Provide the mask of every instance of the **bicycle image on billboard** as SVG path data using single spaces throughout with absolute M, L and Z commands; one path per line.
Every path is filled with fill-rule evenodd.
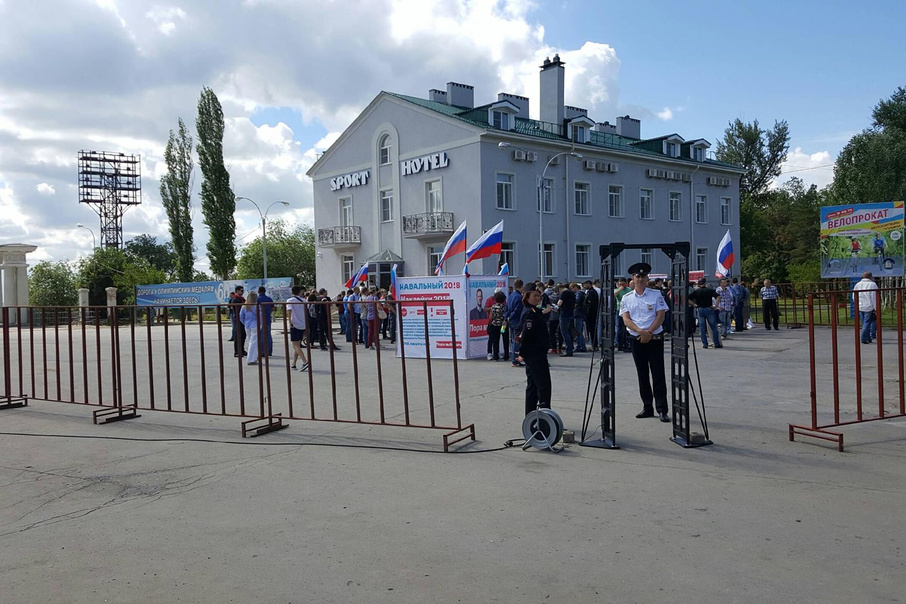
M 826 206 L 821 208 L 821 278 L 859 278 L 868 270 L 876 276 L 904 276 L 904 243 L 903 239 L 904 217 L 904 201 L 839 206 Z

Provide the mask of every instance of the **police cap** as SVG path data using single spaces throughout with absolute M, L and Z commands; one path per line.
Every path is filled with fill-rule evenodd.
M 651 267 L 649 263 L 639 262 L 629 267 L 628 271 L 631 276 L 648 276 L 651 271 Z

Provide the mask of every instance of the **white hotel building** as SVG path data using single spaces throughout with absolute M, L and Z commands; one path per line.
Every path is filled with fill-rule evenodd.
M 501 262 L 509 262 L 511 276 L 533 279 L 539 276 L 565 281 L 599 277 L 598 245 L 615 241 L 630 244 L 692 242 L 690 267 L 713 274 L 717 244 L 729 228 L 733 241 L 739 243 L 739 167 L 708 159 L 709 142 L 703 139 L 687 140 L 676 133 L 643 140 L 640 121 L 624 115 L 613 124 L 595 122 L 584 109 L 564 105 L 564 63 L 556 56 L 540 68 L 540 120 L 529 119 L 529 99 L 501 92 L 495 102 L 475 107 L 473 87 L 450 82 L 444 90 L 430 90 L 426 100 L 382 91 L 307 172 L 313 181 L 318 284 L 334 291 L 365 261 L 371 262 L 370 274 L 386 287 L 391 264 L 399 263 L 401 276 L 431 275 L 444 243 L 463 220 L 468 222 L 468 243 L 499 221 L 504 219 L 504 250 Z M 657 250 L 625 250 L 616 267 L 623 270 L 640 259 L 651 263 L 656 273 L 669 273 L 669 260 Z M 496 274 L 499 262 L 490 258 L 470 265 L 471 274 Z M 445 264 L 448 275 L 461 272 L 463 255 Z

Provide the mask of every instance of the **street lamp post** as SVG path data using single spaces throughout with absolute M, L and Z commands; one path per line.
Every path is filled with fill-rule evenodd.
M 262 214 L 260 208 L 256 202 L 250 198 L 243 196 L 237 196 L 236 200 L 245 200 L 251 202 L 259 213 L 261 219 L 262 235 L 263 270 L 263 278 L 266 280 L 268 276 L 267 265 L 266 234 L 266 218 L 269 211 L 274 205 L 278 205 L 289 206 L 290 204 L 285 201 L 276 201 L 270 204 Z
M 92 234 L 93 242 L 93 249 L 97 249 L 96 242 L 96 238 L 94 233 L 92 229 L 85 225 L 81 223 L 77 223 L 77 228 L 83 228 L 87 230 Z
M 577 152 L 571 151 L 564 151 L 551 156 L 548 161 L 543 170 L 537 186 L 538 194 L 539 234 L 539 272 L 542 279 L 544 278 L 544 255 L 543 232 L 543 216 L 544 184 L 547 170 L 555 159 L 567 155 L 580 160 L 583 159 L 583 155 Z M 526 150 L 507 142 L 499 142 L 497 148 L 518 148 L 524 151 Z

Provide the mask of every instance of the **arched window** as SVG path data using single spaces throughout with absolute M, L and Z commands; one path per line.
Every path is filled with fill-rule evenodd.
M 389 165 L 391 162 L 391 140 L 389 135 L 383 135 L 380 140 L 380 147 L 379 151 L 380 165 Z

